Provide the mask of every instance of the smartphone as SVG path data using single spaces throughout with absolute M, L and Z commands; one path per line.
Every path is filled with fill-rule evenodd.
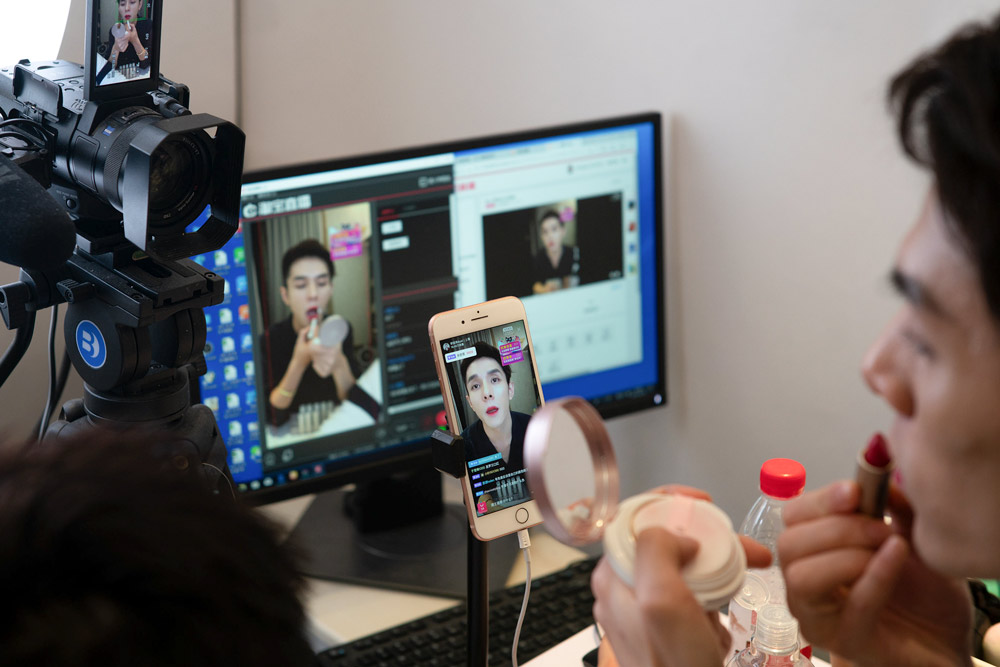
M 517 298 L 506 297 L 479 304 L 440 313 L 431 318 L 428 327 L 437 373 L 446 410 L 448 427 L 453 434 L 462 436 L 465 449 L 466 473 L 461 481 L 472 533 L 480 540 L 491 540 L 540 523 L 541 515 L 529 492 L 525 477 L 523 457 L 524 436 L 530 416 L 544 403 L 523 303 Z

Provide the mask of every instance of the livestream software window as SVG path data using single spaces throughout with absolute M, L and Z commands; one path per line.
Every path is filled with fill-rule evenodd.
M 202 401 L 214 411 L 230 453 L 229 466 L 242 491 L 255 490 L 321 474 L 340 457 L 353 456 L 419 438 L 443 423 L 442 402 L 427 335 L 427 321 L 438 312 L 511 294 L 523 299 L 532 330 L 540 375 L 548 398 L 587 391 L 573 379 L 585 375 L 594 380 L 594 395 L 640 386 L 634 375 L 655 354 L 656 330 L 637 326 L 655 293 L 641 273 L 643 233 L 640 210 L 652 217 L 652 200 L 641 201 L 639 179 L 652 158 L 642 154 L 641 127 L 627 126 L 564 136 L 248 183 L 243 186 L 240 231 L 220 250 L 193 258 L 226 279 L 225 303 L 208 310 L 207 374 L 201 378 Z M 268 398 L 284 371 L 276 332 L 292 308 L 282 296 L 281 253 L 307 235 L 327 243 L 335 269 L 330 310 L 345 322 L 357 392 L 346 398 L 298 405 L 293 415 L 274 408 Z M 543 265 L 547 244 L 563 244 L 561 270 Z

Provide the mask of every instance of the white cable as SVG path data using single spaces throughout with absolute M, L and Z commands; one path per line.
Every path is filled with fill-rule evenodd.
M 520 614 L 516 624 L 512 647 L 512 663 L 513 667 L 518 667 L 517 651 L 520 633 L 528 604 L 531 586 L 530 538 L 527 529 L 521 529 L 517 534 L 519 545 L 524 555 L 526 570 L 525 590 Z

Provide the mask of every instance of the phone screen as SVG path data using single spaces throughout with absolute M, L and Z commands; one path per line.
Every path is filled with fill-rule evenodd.
M 541 402 L 538 378 L 533 373 L 532 355 L 523 319 L 510 323 L 442 340 L 440 345 L 454 402 L 454 411 L 461 423 L 457 426 L 465 442 L 467 474 L 473 494 L 477 517 L 531 501 L 524 473 L 523 448 L 528 421 Z
M 99 87 L 150 79 L 152 59 L 150 55 L 153 48 L 154 20 L 159 0 L 96 0 L 96 14 L 91 18 L 95 22 L 92 43 L 95 78 L 93 84 Z

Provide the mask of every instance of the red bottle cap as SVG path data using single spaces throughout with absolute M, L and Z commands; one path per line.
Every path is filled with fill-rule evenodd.
M 767 461 L 762 465 L 760 475 L 760 489 L 766 495 L 781 499 L 787 499 L 797 496 L 804 490 L 806 475 L 804 466 L 796 460 L 781 458 L 775 458 Z

